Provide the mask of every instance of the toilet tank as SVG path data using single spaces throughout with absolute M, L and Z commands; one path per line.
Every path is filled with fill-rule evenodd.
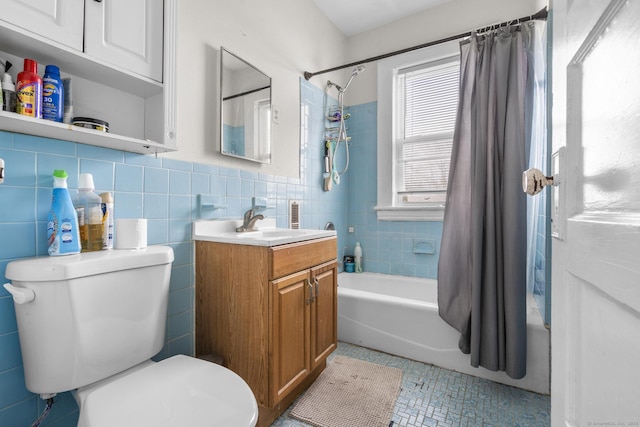
M 84 386 L 118 373 L 149 359 L 163 348 L 170 277 L 173 252 L 170 247 L 152 246 L 139 250 L 115 250 L 83 253 L 76 255 L 32 258 L 9 262 L 5 275 L 15 287 L 30 288 L 35 294 L 34 300 L 21 304 L 16 303 L 15 307 L 27 389 L 35 393 L 58 393 Z

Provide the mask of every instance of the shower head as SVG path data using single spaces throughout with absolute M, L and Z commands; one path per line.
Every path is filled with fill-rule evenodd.
M 352 75 L 354 76 L 358 75 L 358 74 L 366 69 L 365 65 L 359 65 L 359 66 L 354 69 L 353 68 Z
M 356 76 L 361 72 L 365 70 L 365 66 L 363 65 L 361 65 L 355 68 L 354 68 L 347 82 L 342 89 L 342 91 L 346 91 L 351 82 L 355 76 Z
M 331 87 L 332 86 L 336 88 L 339 92 L 344 93 L 347 89 L 354 77 L 358 75 L 361 72 L 365 70 L 365 66 L 364 65 L 360 65 L 352 70 L 352 72 L 349 78 L 344 86 L 341 86 L 328 80 L 327 83 L 327 89 Z

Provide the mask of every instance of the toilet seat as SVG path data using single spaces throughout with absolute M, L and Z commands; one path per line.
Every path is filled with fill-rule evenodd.
M 168 427 L 215 426 L 254 427 L 257 421 L 258 409 L 254 395 L 246 383 L 234 372 L 213 363 L 182 355 L 178 355 L 156 363 L 150 363 L 116 379 L 82 389 L 78 392 L 81 396 L 81 407 L 78 427 Z

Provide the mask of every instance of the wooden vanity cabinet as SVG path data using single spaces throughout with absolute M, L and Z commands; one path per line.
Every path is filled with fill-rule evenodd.
M 312 278 L 316 281 L 315 286 L 314 299 L 311 305 L 311 332 L 310 336 L 311 346 L 311 356 L 312 370 L 325 363 L 326 359 L 337 347 L 337 261 L 331 262 L 311 269 Z
M 337 346 L 335 313 L 336 301 L 335 285 L 336 279 L 336 261 L 328 263 L 287 276 L 270 282 L 271 298 L 271 339 L 273 354 L 270 384 L 272 388 L 273 403 L 279 402 L 301 383 L 310 373 L 325 362 L 326 358 Z
M 217 354 L 223 357 L 224 365 L 242 377 L 252 389 L 259 406 L 258 426 L 267 426 L 285 410 L 301 392 L 309 386 L 326 366 L 326 358 L 337 346 L 337 286 L 336 237 L 332 237 L 270 247 L 265 247 L 196 241 L 196 355 Z

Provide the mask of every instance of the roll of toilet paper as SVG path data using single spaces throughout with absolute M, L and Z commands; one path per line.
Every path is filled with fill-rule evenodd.
M 147 219 L 116 219 L 115 230 L 116 238 L 115 243 L 116 249 L 138 249 L 147 247 Z

